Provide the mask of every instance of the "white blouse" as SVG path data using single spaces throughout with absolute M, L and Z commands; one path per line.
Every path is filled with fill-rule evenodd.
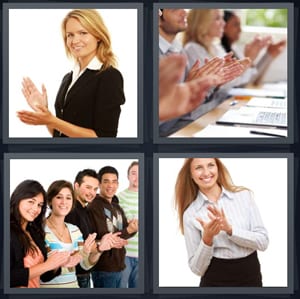
M 195 219 L 199 217 L 205 221 L 209 221 L 208 215 L 207 206 L 215 204 L 207 199 L 205 195 L 199 192 L 197 197 L 184 212 L 183 219 L 184 233 L 188 257 L 188 262 L 192 271 L 199 276 L 203 276 L 213 257 L 228 259 L 240 258 L 245 257 L 257 250 L 263 251 L 267 248 L 269 241 L 267 231 L 264 226 L 258 209 L 255 203 L 251 192 L 247 190 L 233 193 L 223 189 L 217 204 L 219 208 L 223 208 L 225 215 L 232 227 L 232 234 L 230 237 L 226 232 L 222 231 L 214 237 L 212 246 L 205 245 L 202 239 L 203 229 L 201 224 Z

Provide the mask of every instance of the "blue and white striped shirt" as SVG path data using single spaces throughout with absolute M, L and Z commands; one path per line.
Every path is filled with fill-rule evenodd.
M 66 251 L 70 251 L 72 252 L 77 250 L 82 251 L 83 244 L 84 240 L 83 239 L 82 234 L 78 227 L 74 225 L 69 223 L 65 223 L 68 229 L 72 242 L 70 243 L 65 243 L 59 240 L 57 237 L 47 225 L 45 225 L 45 242 L 47 247 L 51 250 Z M 69 268 L 61 267 L 61 275 L 57 276 L 50 281 L 46 282 L 41 282 L 41 287 L 53 286 L 62 287 L 68 287 L 68 284 L 77 284 L 77 279 L 75 271 L 75 267 Z M 89 269 L 85 267 L 85 263 L 81 260 L 80 264 L 85 270 Z
M 217 203 L 210 201 L 203 193 L 199 192 L 196 198 L 185 211 L 183 217 L 184 233 L 188 257 L 189 266 L 194 273 L 200 276 L 203 276 L 213 257 L 228 259 L 232 259 L 245 257 L 257 250 L 265 250 L 269 242 L 267 231 L 264 226 L 258 209 L 250 191 L 246 190 L 238 192 L 232 192 L 222 189 L 221 195 Z M 218 235 L 214 237 L 212 246 L 205 245 L 202 239 L 203 229 L 201 224 L 195 219 L 199 217 L 205 221 L 209 221 L 207 209 L 208 205 L 217 205 L 219 209 L 222 207 L 228 221 L 232 226 L 232 235 L 230 236 L 222 230 Z

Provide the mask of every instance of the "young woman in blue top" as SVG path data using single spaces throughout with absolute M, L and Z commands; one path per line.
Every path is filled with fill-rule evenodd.
M 96 247 L 95 240 L 96 234 L 91 234 L 84 240 L 81 232 L 77 226 L 65 222 L 65 217 L 71 210 L 75 203 L 73 188 L 71 183 L 63 180 L 59 180 L 53 182 L 49 187 L 47 193 L 47 200 L 48 204 L 51 209 L 51 213 L 46 222 L 45 231 L 45 241 L 49 252 L 56 250 L 64 252 L 69 252 L 70 256 L 68 263 L 64 264 L 62 268 L 61 274 L 50 281 L 41 283 L 41 287 L 54 288 L 75 288 L 79 287 L 77 281 L 75 270 L 75 266 L 79 263 L 83 269 L 87 270 L 93 266 L 98 260 L 101 254 L 101 252 L 92 249 Z

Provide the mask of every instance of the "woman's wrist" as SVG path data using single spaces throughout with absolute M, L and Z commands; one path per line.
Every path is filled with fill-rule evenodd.
M 204 244 L 208 246 L 212 246 L 213 242 L 213 236 L 210 236 L 206 234 L 203 235 L 203 240 Z

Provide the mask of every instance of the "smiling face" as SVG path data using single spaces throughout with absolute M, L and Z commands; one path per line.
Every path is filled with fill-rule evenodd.
M 26 223 L 34 221 L 38 216 L 41 212 L 44 204 L 44 198 L 42 194 L 41 193 L 31 198 L 27 198 L 20 201 L 19 206 L 19 211 L 22 219 L 22 223 Z
M 98 179 L 90 176 L 84 176 L 80 185 L 76 182 L 74 186 L 76 194 L 77 200 L 79 200 L 82 204 L 91 203 L 95 197 L 98 189 L 99 183 Z
M 84 28 L 78 20 L 74 18 L 70 18 L 66 23 L 65 32 L 66 30 L 66 43 L 69 50 L 72 55 L 79 61 L 81 68 L 84 68 L 91 60 L 96 54 L 98 46 L 98 40 Z
M 99 185 L 100 189 L 100 194 L 101 196 L 109 201 L 111 201 L 113 197 L 116 193 L 118 188 L 118 178 L 116 174 L 112 173 L 106 173 L 102 175 L 101 181 Z
M 168 37 L 172 38 L 173 39 L 177 33 L 184 31 L 187 27 L 187 14 L 185 10 L 183 9 L 164 9 L 160 18 L 159 23 L 159 28 L 160 34 L 164 37 L 168 39 Z
M 199 188 L 201 192 L 202 191 L 213 190 L 213 189 L 218 187 L 217 181 L 218 177 L 218 168 L 216 162 L 214 158 L 194 158 L 190 165 L 191 176 L 193 180 Z
M 212 21 L 207 34 L 210 38 L 221 38 L 223 34 L 225 22 L 223 18 L 223 11 L 218 9 L 213 9 L 212 12 Z
M 56 216 L 65 216 L 71 211 L 73 203 L 73 199 L 71 190 L 69 188 L 65 187 L 64 186 L 52 199 L 51 204 L 52 214 Z
M 131 167 L 128 174 L 129 185 L 129 189 L 136 190 L 137 192 L 139 181 L 139 166 L 137 165 L 135 165 Z

